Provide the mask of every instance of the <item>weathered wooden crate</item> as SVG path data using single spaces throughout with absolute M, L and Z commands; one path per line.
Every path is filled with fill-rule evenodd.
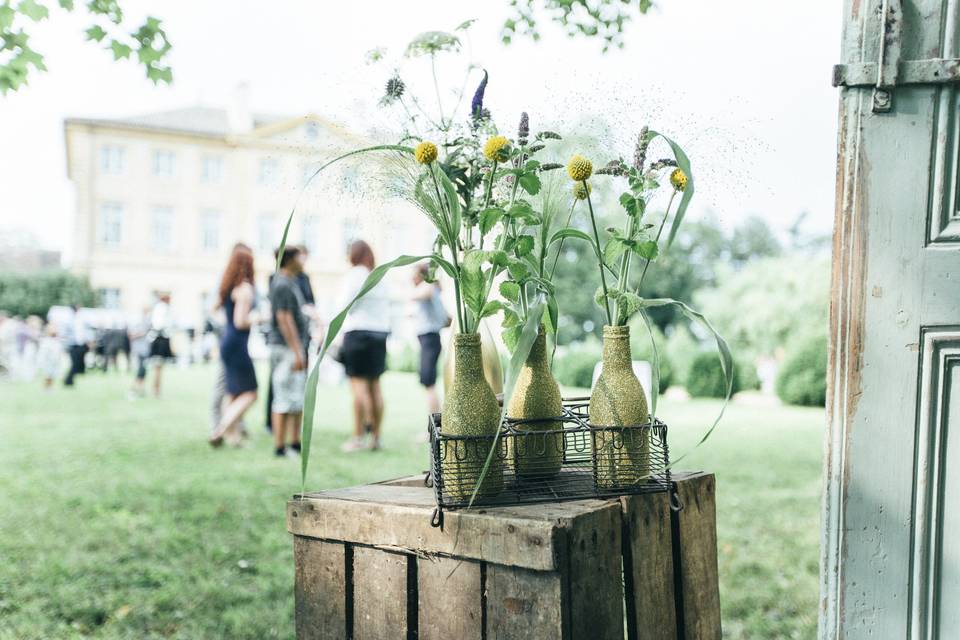
M 287 506 L 288 529 L 294 535 L 296 626 L 298 640 L 340 639 L 379 640 L 410 638 L 455 640 L 506 639 L 543 640 L 572 639 L 712 640 L 721 638 L 715 522 L 715 476 L 702 473 L 676 473 L 674 477 L 684 509 L 672 511 L 668 493 L 508 507 L 492 507 L 446 512 L 443 531 L 430 525 L 435 500 L 420 476 L 383 483 L 314 493 L 290 501 Z

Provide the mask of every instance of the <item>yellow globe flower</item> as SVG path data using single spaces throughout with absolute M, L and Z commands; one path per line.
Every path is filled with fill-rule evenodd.
M 567 164 L 567 172 L 571 179 L 578 182 L 587 180 L 592 174 L 592 163 L 587 159 L 579 155 L 574 155 Z
M 422 141 L 415 147 L 414 154 L 416 161 L 421 164 L 429 164 L 435 161 L 438 156 L 438 151 L 437 147 L 434 143 L 427 141 Z
M 688 182 L 688 177 L 682 169 L 676 167 L 670 175 L 670 182 L 674 189 L 681 192 L 686 189 Z
M 500 162 L 509 159 L 510 141 L 504 136 L 492 136 L 487 140 L 482 151 L 487 160 Z
M 589 195 L 592 191 L 592 185 L 589 183 L 585 183 L 581 181 L 574 184 L 573 190 L 573 194 L 576 200 L 585 200 Z M 583 186 L 586 184 L 586 187 Z

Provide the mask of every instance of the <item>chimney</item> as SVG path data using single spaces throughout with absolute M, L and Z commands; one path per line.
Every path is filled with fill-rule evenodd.
M 234 134 L 249 133 L 253 128 L 253 119 L 249 104 L 249 85 L 244 82 L 239 84 L 235 87 L 227 113 L 229 130 Z

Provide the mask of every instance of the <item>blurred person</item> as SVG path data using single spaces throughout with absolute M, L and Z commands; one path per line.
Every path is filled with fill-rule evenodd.
M 159 398 L 161 392 L 162 374 L 163 366 L 167 361 L 176 359 L 171 347 L 170 335 L 172 328 L 172 322 L 170 305 L 171 297 L 170 292 L 159 292 L 157 301 L 153 307 L 150 317 L 150 331 L 148 335 L 149 347 L 149 360 L 154 373 L 153 388 L 153 395 Z
M 151 307 L 145 307 L 142 311 L 139 319 L 128 331 L 128 337 L 130 344 L 130 352 L 136 363 L 135 377 L 128 397 L 131 401 L 143 396 L 148 363 L 150 354 L 150 346 L 148 338 L 150 330 L 150 321 Z
M 303 294 L 297 283 L 297 277 L 302 269 L 302 262 L 298 259 L 299 249 L 291 245 L 278 252 L 279 269 L 271 279 L 269 295 L 271 306 L 271 326 L 268 338 L 270 349 L 271 378 L 273 393 L 271 404 L 271 422 L 276 457 L 294 456 L 300 453 L 300 423 L 303 407 L 303 398 L 306 380 L 307 344 L 309 336 L 309 323 L 303 311 L 304 301 Z
M 353 399 L 354 430 L 353 437 L 342 445 L 341 449 L 346 453 L 368 448 L 375 450 L 380 448 L 381 427 L 384 411 L 384 403 L 380 385 L 380 377 L 386 369 L 386 340 L 390 330 L 389 303 L 381 288 L 375 287 L 353 305 L 342 326 L 343 338 L 339 356 L 348 378 Z M 351 266 L 346 275 L 339 303 L 336 308 L 341 309 L 356 297 L 370 273 L 375 268 L 375 259 L 371 247 L 363 240 L 356 240 L 349 246 L 348 259 Z M 369 443 L 364 440 L 368 432 L 371 438 Z
M 440 331 L 451 325 L 451 318 L 442 303 L 440 286 L 438 282 L 428 282 L 429 264 L 420 264 L 415 269 L 413 278 L 414 288 L 412 298 L 416 306 L 414 317 L 414 324 L 420 346 L 419 376 L 420 384 L 424 386 L 429 414 L 440 413 L 440 404 L 436 389 L 437 367 L 441 349 Z
M 309 320 L 319 322 L 316 311 L 314 295 L 309 277 L 306 272 L 306 263 L 309 256 L 309 251 L 306 245 L 298 245 L 294 248 L 298 249 L 297 259 L 300 264 L 300 271 L 296 276 L 295 281 L 301 292 L 304 301 L 302 310 Z M 267 386 L 267 398 L 265 424 L 267 431 L 272 431 L 272 402 L 273 398 L 272 373 L 272 368 L 269 374 Z M 309 354 L 309 333 L 304 347 L 305 352 Z M 268 282 L 272 283 L 275 274 L 271 274 Z
M 70 367 L 64 381 L 64 386 L 70 387 L 74 386 L 75 376 L 85 374 L 85 360 L 91 338 L 90 329 L 76 304 L 70 306 L 65 318 L 62 332 L 63 342 L 70 359 Z
M 36 364 L 37 370 L 44 383 L 44 389 L 50 391 L 53 387 L 54 380 L 57 376 L 60 369 L 62 351 L 54 323 L 48 322 L 43 329 L 38 345 L 36 355 Z
M 238 426 L 244 414 L 255 401 L 257 396 L 257 382 L 254 366 L 248 350 L 248 344 L 255 298 L 254 279 L 254 257 L 250 248 L 239 244 L 232 253 L 222 279 L 219 292 L 219 301 L 225 312 L 225 325 L 220 344 L 220 357 L 223 364 L 225 397 L 219 424 L 209 438 L 210 445 L 219 446 L 225 439 L 232 444 L 238 444 L 242 436 Z

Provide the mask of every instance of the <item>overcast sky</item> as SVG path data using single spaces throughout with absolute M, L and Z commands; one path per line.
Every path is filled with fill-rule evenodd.
M 423 30 L 451 30 L 466 19 L 477 18 L 467 49 L 443 71 L 457 84 L 456 68 L 468 60 L 490 70 L 487 103 L 499 125 L 511 136 L 520 110 L 529 110 L 534 129 L 555 127 L 565 131 L 606 121 L 617 125 L 609 156 L 630 154 L 630 139 L 645 121 L 678 140 L 690 155 L 698 181 L 691 216 L 713 211 L 726 226 L 752 213 L 764 216 L 778 229 L 785 229 L 801 211 L 809 211 L 810 230 L 829 231 L 832 222 L 838 92 L 830 86 L 830 68 L 839 58 L 840 8 L 832 1 L 774 2 L 767 0 L 658 0 L 657 7 L 628 26 L 625 48 L 601 54 L 600 41 L 567 38 L 559 29 L 544 26 L 542 41 L 502 45 L 497 34 L 509 11 L 508 0 L 462 1 L 277 0 L 267 3 L 243 0 L 136 2 L 121 3 L 132 18 L 152 13 L 163 20 L 172 44 L 173 85 L 154 87 L 133 62 L 112 63 L 110 55 L 83 41 L 84 22 L 53 8 L 52 19 L 35 29 L 34 46 L 45 55 L 49 73 L 34 76 L 28 87 L 0 99 L 0 232 L 21 228 L 34 232 L 46 248 L 64 249 L 72 230 L 73 192 L 66 176 L 62 120 L 70 116 L 102 117 L 131 115 L 192 105 L 227 106 L 240 82 L 248 82 L 253 110 L 295 115 L 315 111 L 364 132 L 371 122 L 388 123 L 388 114 L 376 111 L 383 84 L 408 40 Z M 391 58 L 377 66 L 365 64 L 365 53 L 383 46 Z

